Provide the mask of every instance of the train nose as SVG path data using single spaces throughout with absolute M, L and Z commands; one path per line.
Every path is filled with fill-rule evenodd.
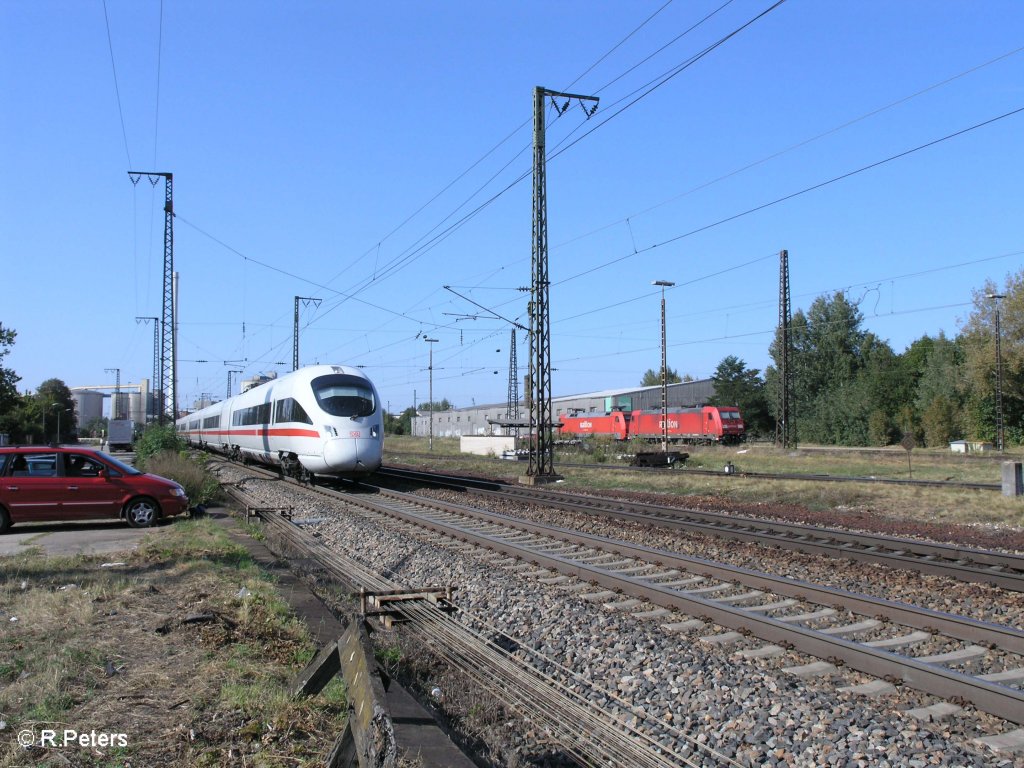
M 328 442 L 325 446 L 324 459 L 331 471 L 372 471 L 378 468 L 381 460 L 378 440 L 374 438 L 337 438 Z

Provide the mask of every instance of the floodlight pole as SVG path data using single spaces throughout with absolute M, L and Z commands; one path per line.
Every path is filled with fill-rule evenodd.
M 662 450 L 667 453 L 668 449 L 668 395 L 666 333 L 666 313 L 665 288 L 674 286 L 675 282 L 665 281 L 652 281 L 652 285 L 661 287 L 661 388 L 662 410 Z
M 432 390 L 432 373 L 433 369 L 432 362 L 432 356 L 433 344 L 439 340 L 434 338 L 424 337 L 425 342 L 429 344 L 429 360 L 428 364 L 429 378 L 428 406 L 429 412 L 429 427 L 428 450 L 432 452 L 433 434 L 433 414 L 434 406 Z

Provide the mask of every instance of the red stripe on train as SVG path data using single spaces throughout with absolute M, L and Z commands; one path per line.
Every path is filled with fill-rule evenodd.
M 244 436 L 261 437 L 265 436 L 298 437 L 306 437 L 319 438 L 320 434 L 315 430 L 292 428 L 279 428 L 277 429 L 255 430 L 187 430 L 184 434 L 191 435 L 216 436 L 224 437 L 237 436 Z

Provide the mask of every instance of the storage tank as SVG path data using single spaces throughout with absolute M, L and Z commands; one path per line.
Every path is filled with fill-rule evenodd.
M 75 404 L 76 427 L 80 429 L 91 422 L 103 417 L 103 409 L 104 393 L 91 390 L 83 391 L 72 391 L 72 398 Z

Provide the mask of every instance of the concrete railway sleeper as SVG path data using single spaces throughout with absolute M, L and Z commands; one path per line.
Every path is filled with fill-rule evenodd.
M 772 655 L 773 650 L 789 648 L 815 655 L 827 661 L 805 665 L 808 669 L 833 662 L 883 678 L 847 691 L 872 695 L 891 681 L 959 703 L 972 702 L 978 709 L 1018 723 L 1022 714 L 1021 671 L 1021 660 L 1001 650 L 990 673 L 969 675 L 947 667 L 983 657 L 992 664 L 990 649 L 1020 644 L 1020 631 L 941 613 L 913 609 L 930 621 L 947 621 L 952 630 L 939 635 L 929 622 L 924 630 L 912 630 L 915 620 L 899 614 L 894 620 L 877 619 L 875 612 L 841 617 L 843 595 L 856 600 L 874 599 L 832 589 L 824 606 L 810 602 L 804 593 L 789 598 L 779 594 L 787 583 L 803 590 L 817 587 L 780 578 L 777 592 L 745 585 L 732 574 L 716 583 L 708 561 L 680 558 L 697 563 L 696 572 L 681 563 L 666 563 L 667 552 L 646 549 L 657 556 L 646 561 L 626 550 L 633 546 L 618 540 L 587 536 L 552 526 L 542 526 L 457 505 L 434 503 L 419 497 L 383 492 L 374 497 L 367 493 L 344 497 L 347 502 L 433 532 L 416 536 L 442 542 L 447 535 L 449 550 L 466 553 L 470 546 L 483 546 L 494 551 L 478 556 L 479 560 L 579 595 L 584 599 L 604 603 L 607 610 L 654 620 L 666 616 L 667 606 L 701 618 L 661 625 L 669 633 L 688 631 L 708 620 L 735 631 L 702 639 L 703 643 L 728 645 L 735 638 L 758 636 L 772 644 L 734 654 L 749 659 Z M 1024 729 L 991 737 L 1002 748 L 1019 749 L 1024 735 Z M 996 637 L 966 644 L 949 639 L 957 633 L 994 632 Z M 874 639 L 857 643 L 844 636 L 868 632 Z M 914 657 L 891 650 L 917 645 Z M 885 610 L 884 600 L 872 605 L 871 611 Z M 921 654 L 921 643 L 936 646 Z M 956 709 L 950 704 L 938 704 L 937 708 Z M 645 611 L 643 602 L 659 606 Z M 782 670 L 804 676 L 804 670 Z M 488 534 L 472 530 L 483 525 Z M 459 519 L 444 520 L 446 515 L 458 515 Z M 501 525 L 511 525 L 511 530 L 502 532 Z M 892 608 L 910 608 L 891 602 Z M 574 575 L 583 581 L 571 584 Z
M 395 468 L 386 468 L 379 473 L 385 477 L 429 483 L 470 493 L 627 520 L 809 553 L 883 564 L 929 574 L 946 576 L 967 582 L 986 583 L 1004 589 L 1024 592 L 1024 556 L 1014 554 L 912 539 L 849 531 L 735 515 L 567 493 Z
M 544 729 L 559 744 L 565 756 L 582 765 L 627 765 L 639 768 L 702 764 L 705 757 L 724 765 L 739 765 L 666 723 L 652 723 L 653 728 L 671 738 L 656 740 L 628 722 L 635 716 L 628 704 L 611 691 L 593 691 L 594 685 L 563 666 L 532 651 L 533 660 L 526 660 L 505 650 L 519 645 L 496 628 L 467 615 L 457 616 L 428 600 L 414 600 L 401 603 L 402 632 L 407 632 L 439 658 L 469 677 L 475 684 Z M 235 499 L 276 529 L 294 551 L 317 561 L 355 596 L 367 589 L 383 592 L 400 591 L 403 587 L 332 550 L 302 528 L 302 520 L 291 510 L 262 509 L 237 486 L 229 489 Z M 360 498 L 321 488 L 295 488 L 301 492 L 325 493 L 354 506 L 365 507 Z M 669 742 L 682 743 L 695 757 L 690 757 L 672 748 Z M 266 478 L 278 477 L 272 473 L 246 468 Z M 372 741 L 372 733 L 357 737 L 356 742 Z M 598 708 L 592 700 L 601 699 L 605 704 Z M 589 698 L 580 690 L 589 690 Z

